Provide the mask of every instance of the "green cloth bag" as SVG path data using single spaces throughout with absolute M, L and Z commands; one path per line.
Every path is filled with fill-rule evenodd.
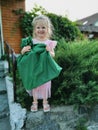
M 22 42 L 21 47 L 23 47 L 27 45 L 31 45 L 31 51 L 19 56 L 17 59 L 17 64 L 18 70 L 24 86 L 26 90 L 30 90 L 39 86 L 57 77 L 60 73 L 62 69 L 55 61 L 50 55 L 48 51 L 46 51 L 46 45 L 44 44 L 37 44 L 33 45 L 32 40 L 30 37 L 29 38 L 23 39 Z

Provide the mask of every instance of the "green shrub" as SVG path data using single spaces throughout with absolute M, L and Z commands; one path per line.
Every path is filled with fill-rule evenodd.
M 74 22 L 70 21 L 68 18 L 57 15 L 52 13 L 48 13 L 43 7 L 35 5 L 35 7 L 30 11 L 32 12 L 24 12 L 23 10 L 19 9 L 20 10 L 15 10 L 13 11 L 15 14 L 20 16 L 19 19 L 19 23 L 23 37 L 25 37 L 31 35 L 32 37 L 32 32 L 33 28 L 32 23 L 34 17 L 40 14 L 44 14 L 48 16 L 51 20 L 54 27 L 54 34 L 52 38 L 53 39 L 58 40 L 62 38 L 62 37 L 65 38 L 66 41 L 69 42 L 67 41 L 72 41 L 76 39 L 77 38 L 79 38 L 80 39 L 82 35 Z
M 47 15 L 51 20 L 53 24 L 54 28 L 54 32 L 53 39 L 59 40 L 59 39 L 63 38 L 68 42 L 69 41 L 73 41 L 78 38 L 81 37 L 81 34 L 75 23 L 71 21 L 67 18 L 62 16 L 57 15 L 52 13 L 48 13 Z
M 57 79 L 53 80 L 52 95 L 53 98 L 50 100 L 53 102 L 61 104 L 78 104 L 93 105 L 97 103 L 98 103 L 98 45 L 97 41 L 84 41 L 79 42 L 79 41 L 71 43 L 67 43 L 61 40 L 58 45 L 55 58 L 58 63 L 63 69 L 60 75 Z M 55 99 L 56 101 L 53 100 Z
M 84 118 L 80 118 L 77 123 L 76 128 L 75 126 L 75 130 L 87 130 L 86 123 L 88 120 Z

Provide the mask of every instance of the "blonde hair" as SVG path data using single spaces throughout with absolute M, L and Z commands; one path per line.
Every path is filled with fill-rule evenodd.
M 34 32 L 35 28 L 37 24 L 37 23 L 41 21 L 45 23 L 48 29 L 47 39 L 48 38 L 50 38 L 52 36 L 53 32 L 53 26 L 50 20 L 47 16 L 42 15 L 38 15 L 40 16 L 37 16 L 34 18 L 32 23 L 33 27 L 33 35 L 34 39 L 36 36 Z

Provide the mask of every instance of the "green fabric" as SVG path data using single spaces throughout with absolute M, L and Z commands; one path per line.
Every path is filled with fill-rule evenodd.
M 33 47 L 32 41 L 32 37 L 30 36 L 26 38 L 22 38 L 21 43 L 21 48 L 23 48 L 24 46 L 31 45 L 29 46 Z
M 54 60 L 50 55 L 49 52 L 46 51 L 46 45 L 44 44 L 35 44 L 37 45 L 33 45 L 31 51 L 19 56 L 17 59 L 17 65 L 19 72 L 20 75 L 22 79 L 24 87 L 26 88 L 24 89 L 30 90 L 39 86 L 57 77 L 60 73 L 62 69 Z M 29 39 L 26 39 L 22 41 L 22 47 L 26 45 L 26 41 Z M 29 45 L 32 43 L 28 42 Z

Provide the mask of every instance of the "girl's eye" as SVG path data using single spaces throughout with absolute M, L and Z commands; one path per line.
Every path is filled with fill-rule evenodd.
M 37 27 L 37 29 L 40 29 L 40 27 Z
M 47 27 L 42 27 L 42 29 L 45 29 Z
M 38 29 L 46 29 L 46 27 L 44 26 L 42 27 L 35 27 Z

